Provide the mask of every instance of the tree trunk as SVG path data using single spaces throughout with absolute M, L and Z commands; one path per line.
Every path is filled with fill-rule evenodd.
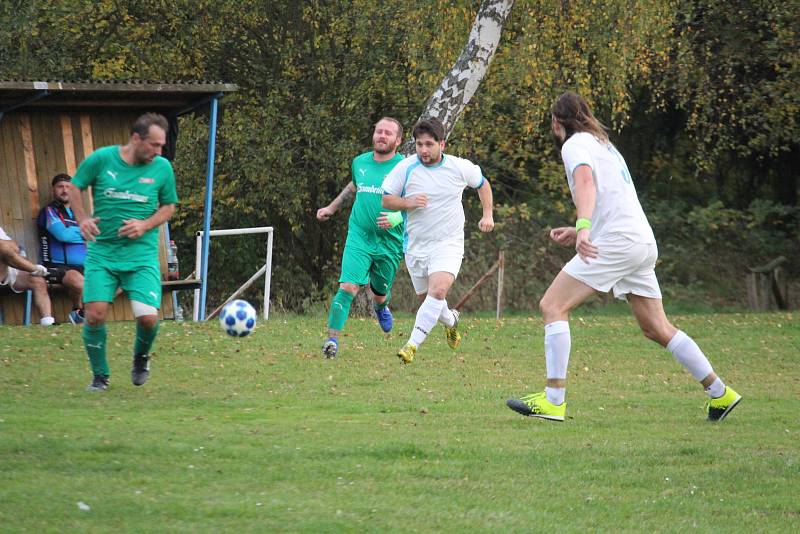
M 502 29 L 512 9 L 514 0 L 482 0 L 468 39 L 458 59 L 428 101 L 420 117 L 438 117 L 445 126 L 445 138 L 449 135 L 465 107 L 473 96 L 486 72 L 499 44 Z M 414 141 L 410 138 L 399 151 L 404 154 L 414 153 Z

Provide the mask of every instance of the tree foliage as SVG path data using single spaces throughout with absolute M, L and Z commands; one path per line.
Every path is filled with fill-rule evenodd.
M 658 0 L 653 2 L 581 0 L 516 0 L 489 72 L 449 138 L 447 151 L 478 161 L 492 182 L 498 204 L 498 230 L 491 238 L 468 244 L 477 253 L 513 246 L 539 264 L 553 253 L 538 236 L 550 224 L 569 222 L 573 216 L 562 168 L 549 139 L 549 106 L 557 94 L 571 88 L 585 94 L 625 155 L 664 251 L 703 250 L 707 245 L 693 234 L 713 231 L 705 222 L 715 213 L 751 236 L 768 227 L 778 242 L 796 244 L 798 184 L 794 169 L 798 154 L 798 11 L 793 1 Z M 219 80 L 239 84 L 240 90 L 222 100 L 216 169 L 214 228 L 267 225 L 276 226 L 275 291 L 279 305 L 300 310 L 324 298 L 335 281 L 346 229 L 346 216 L 321 225 L 314 218 L 316 208 L 329 202 L 349 180 L 349 159 L 369 147 L 371 125 L 383 115 L 394 115 L 409 128 L 442 78 L 458 58 L 480 2 L 433 0 L 393 3 L 370 0 L 195 0 L 118 2 L 114 0 L 13 0 L 0 3 L 0 79 Z M 201 220 L 207 127 L 205 116 L 182 118 L 176 165 L 182 204 L 172 228 L 183 250 L 190 250 Z M 211 269 L 219 283 L 257 263 L 264 250 L 243 242 L 234 244 L 213 243 L 212 257 L 225 260 L 226 269 Z M 753 261 L 781 249 L 780 243 L 758 248 L 751 239 Z M 519 287 L 529 287 L 536 274 L 527 272 Z

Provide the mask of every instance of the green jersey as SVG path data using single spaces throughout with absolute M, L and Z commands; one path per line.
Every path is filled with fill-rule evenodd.
M 354 158 L 351 165 L 352 181 L 356 188 L 356 196 L 349 220 L 348 239 L 358 238 L 363 246 L 367 246 L 376 253 L 394 253 L 402 250 L 404 225 L 400 224 L 388 230 L 382 229 L 377 225 L 376 220 L 381 211 L 387 211 L 382 206 L 383 191 L 381 186 L 385 177 L 404 156 L 397 154 L 391 159 L 384 162 L 376 162 L 373 157 L 373 152 L 366 152 Z
M 149 163 L 141 165 L 130 165 L 123 160 L 120 154 L 120 146 L 116 145 L 98 149 L 82 162 L 75 173 L 72 183 L 81 190 L 91 186 L 94 209 L 93 216 L 99 218 L 98 226 L 100 231 L 96 241 L 88 243 L 87 261 L 94 260 L 105 265 L 111 264 L 120 269 L 133 269 L 145 265 L 158 265 L 158 228 L 153 228 L 137 239 L 119 236 L 118 232 L 125 220 L 132 219 L 144 220 L 153 215 L 161 205 L 174 204 L 178 202 L 172 165 L 167 159 L 157 156 Z

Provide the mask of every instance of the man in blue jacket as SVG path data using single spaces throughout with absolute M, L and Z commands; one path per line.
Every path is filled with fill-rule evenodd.
M 82 295 L 83 291 L 83 267 L 87 248 L 70 206 L 68 185 L 71 180 L 70 175 L 61 173 L 53 177 L 52 182 L 53 201 L 41 210 L 37 221 L 40 233 L 41 262 L 49 269 L 48 282 L 52 284 L 62 284 L 67 290 L 72 301 L 73 310 L 69 315 L 70 322 L 77 324 L 83 323 Z

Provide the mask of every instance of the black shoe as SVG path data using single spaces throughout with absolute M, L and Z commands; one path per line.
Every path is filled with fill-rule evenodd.
M 149 376 L 150 359 L 148 355 L 134 355 L 131 373 L 131 378 L 133 385 L 138 386 L 144 385 Z
M 86 387 L 86 391 L 94 392 L 101 391 L 106 391 L 109 386 L 109 377 L 105 375 L 94 375 L 92 383 Z

